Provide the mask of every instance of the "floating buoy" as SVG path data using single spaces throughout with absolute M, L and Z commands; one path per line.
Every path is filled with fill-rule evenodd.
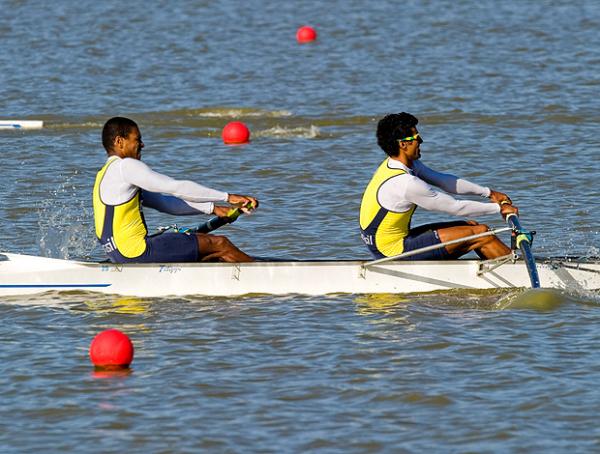
M 223 143 L 228 144 L 242 144 L 248 142 L 250 138 L 250 131 L 244 123 L 237 121 L 228 123 L 223 129 L 222 134 Z
M 301 43 L 306 43 L 310 42 L 315 41 L 317 37 L 317 33 L 316 32 L 312 27 L 308 26 L 302 26 L 297 30 L 296 37 L 298 42 Z
M 91 362 L 98 368 L 103 369 L 121 369 L 129 367 L 133 359 L 134 351 L 133 345 L 130 339 L 127 335 L 116 329 L 109 329 L 98 334 L 91 342 L 89 353 Z

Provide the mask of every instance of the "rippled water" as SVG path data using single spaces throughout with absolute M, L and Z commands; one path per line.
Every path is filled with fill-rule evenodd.
M 42 119 L 47 127 L 38 131 L 0 131 L 0 220 L 0 250 L 60 257 L 103 258 L 93 238 L 90 196 L 93 177 L 105 159 L 99 136 L 103 122 L 112 115 L 128 115 L 140 124 L 146 145 L 143 160 L 166 173 L 228 191 L 258 195 L 261 209 L 222 231 L 250 254 L 286 258 L 368 258 L 357 236 L 357 211 L 363 187 L 383 156 L 373 139 L 377 120 L 387 112 L 408 111 L 419 117 L 424 162 L 508 193 L 521 210 L 523 225 L 538 231 L 533 250 L 540 255 L 599 255 L 599 101 L 600 9 L 595 1 L 456 1 L 208 2 L 44 2 L 0 0 L 0 118 Z M 0 448 L 6 452 L 74 451 L 225 452 L 491 452 L 595 452 L 600 444 L 595 387 L 600 371 L 597 294 L 534 294 L 462 291 L 409 296 L 251 297 L 231 299 L 123 299 L 78 293 L 7 299 L 0 306 Z M 95 376 L 86 356 L 92 336 L 111 326 L 130 334 L 137 352 L 130 375 L 105 377 Z M 250 145 L 229 148 L 220 142 L 221 128 L 232 119 L 242 119 L 253 131 Z M 320 38 L 311 45 L 297 45 L 294 32 L 303 23 L 316 26 Z M 146 213 L 149 225 L 199 222 Z M 440 215 L 417 212 L 417 224 L 440 219 Z M 500 218 L 482 220 L 500 226 Z

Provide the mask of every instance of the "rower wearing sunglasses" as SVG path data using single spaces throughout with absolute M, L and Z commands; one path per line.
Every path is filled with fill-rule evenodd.
M 465 218 L 487 215 L 500 214 L 505 217 L 510 213 L 518 214 L 518 210 L 507 195 L 454 176 L 430 169 L 419 160 L 421 156 L 420 146 L 423 141 L 417 129 L 418 119 L 409 113 L 389 114 L 379 121 L 377 129 L 377 143 L 388 156 L 378 168 L 365 190 L 360 209 L 360 226 L 362 240 L 376 259 L 395 256 L 411 251 L 487 232 L 488 226 L 469 220 L 428 224 L 411 228 L 411 219 L 417 207 Z M 409 256 L 409 260 L 437 260 L 454 259 L 474 250 L 482 259 L 490 259 L 508 255 L 511 249 L 493 234 L 451 244 Z M 448 194 L 473 195 L 488 198 L 489 202 L 461 200 Z M 437 191 L 434 187 L 441 188 L 444 192 Z

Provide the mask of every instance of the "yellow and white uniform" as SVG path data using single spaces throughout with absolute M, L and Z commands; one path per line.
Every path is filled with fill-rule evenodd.
M 471 217 L 496 214 L 500 212 L 499 204 L 456 199 L 450 195 L 435 190 L 432 186 L 436 186 L 451 194 L 490 196 L 490 189 L 457 177 L 432 170 L 419 161 L 413 161 L 413 168 L 409 168 L 396 159 L 386 158 L 376 171 L 364 192 L 360 210 L 360 226 L 362 240 L 376 257 L 397 255 L 404 252 L 404 239 L 409 235 L 413 213 L 418 206 L 426 209 L 463 217 Z
M 141 257 L 146 251 L 148 232 L 142 210 L 142 204 L 172 214 L 212 213 L 214 206 L 213 202 L 228 200 L 228 193 L 211 189 L 187 180 L 176 180 L 152 170 L 144 163 L 136 159 L 111 156 L 97 174 L 93 192 L 93 203 L 96 235 L 106 253 L 113 259 L 120 261 Z

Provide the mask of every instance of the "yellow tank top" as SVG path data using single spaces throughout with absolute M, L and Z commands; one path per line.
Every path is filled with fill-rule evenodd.
M 360 219 L 361 237 L 367 246 L 375 256 L 394 256 L 402 253 L 404 249 L 404 238 L 409 234 L 411 218 L 416 208 L 416 204 L 404 212 L 393 212 L 382 207 L 378 200 L 378 193 L 381 186 L 391 178 L 407 173 L 402 169 L 389 168 L 387 158 L 379 167 L 368 184 L 363 195 L 360 210 Z
M 130 200 L 118 205 L 108 205 L 103 202 L 100 195 L 100 185 L 105 174 L 109 167 L 115 160 L 110 158 L 97 174 L 93 191 L 93 205 L 96 235 L 107 255 L 116 251 L 127 258 L 134 258 L 144 254 L 146 246 L 147 227 L 141 209 L 140 193 L 139 189 Z

